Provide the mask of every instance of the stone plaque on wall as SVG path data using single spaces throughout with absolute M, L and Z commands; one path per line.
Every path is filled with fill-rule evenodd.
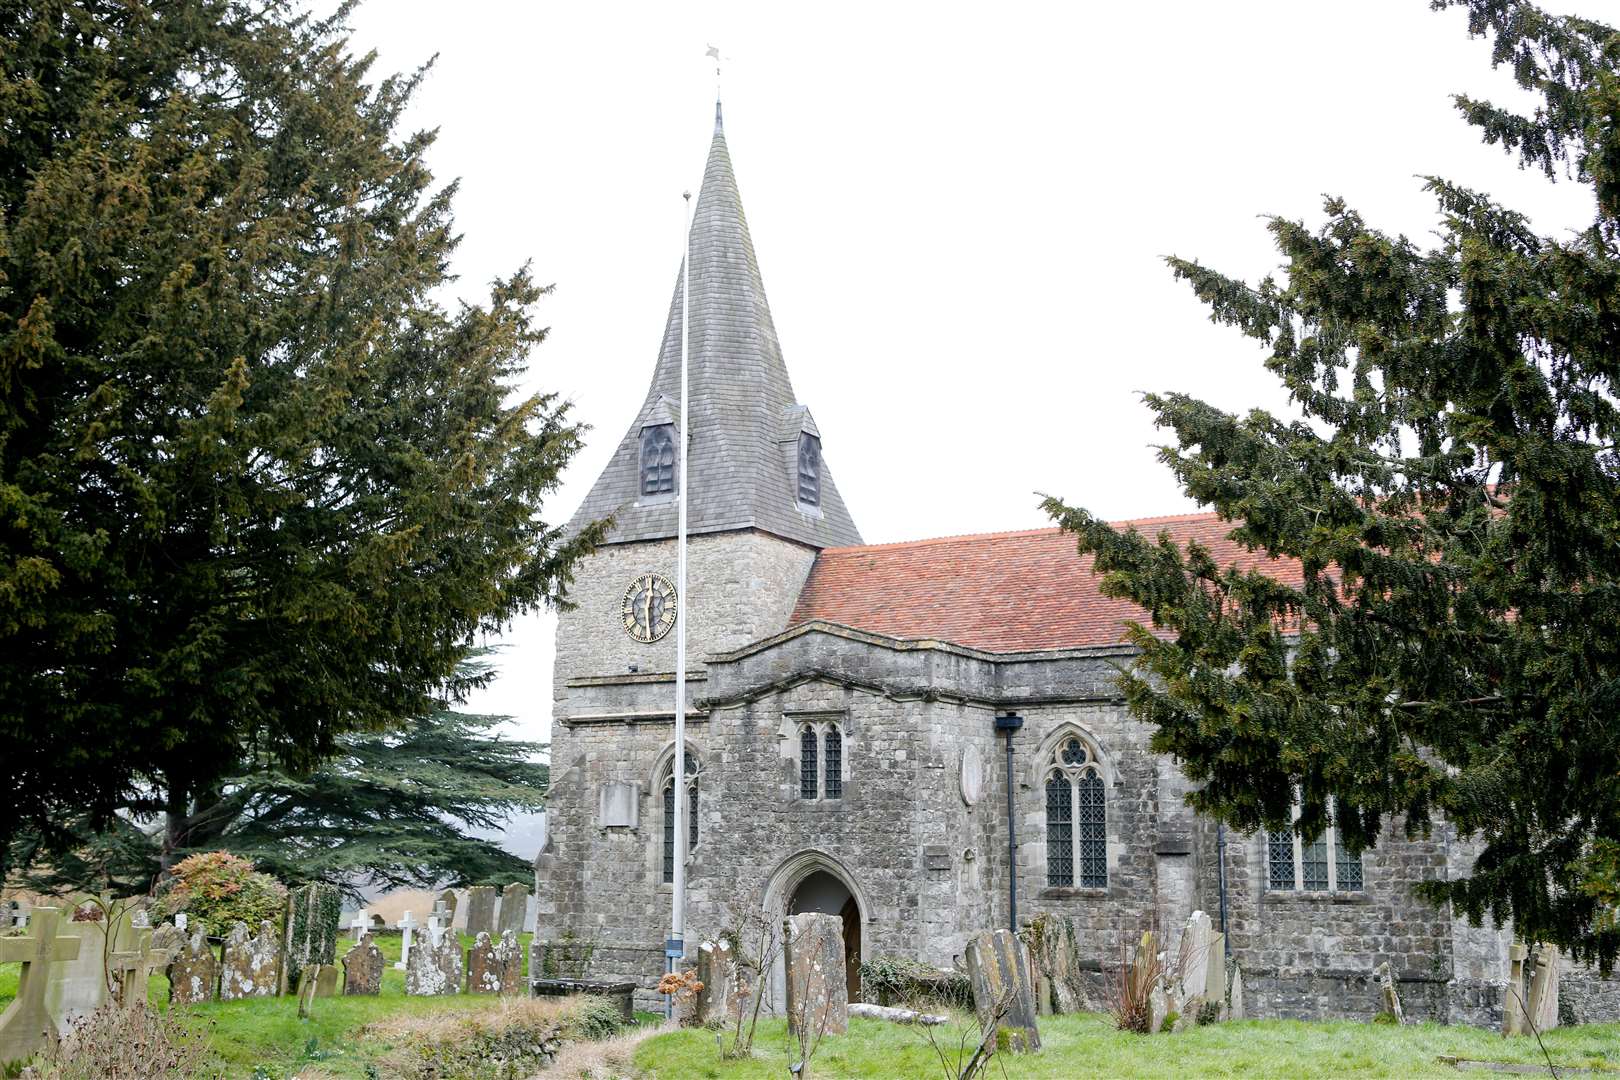
M 983 797 L 985 777 L 985 768 L 983 759 L 977 745 L 969 743 L 962 751 L 960 767 L 960 792 L 965 805 L 974 806 Z
M 599 826 L 604 827 L 624 827 L 635 828 L 638 824 L 639 790 L 636 784 L 616 782 L 602 784 L 599 800 Z

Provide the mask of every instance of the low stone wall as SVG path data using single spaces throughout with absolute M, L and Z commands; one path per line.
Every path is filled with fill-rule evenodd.
M 1282 974 L 1264 969 L 1242 970 L 1246 1016 L 1253 1019 L 1291 1019 L 1316 1021 L 1341 1019 L 1367 1021 L 1383 1010 L 1379 980 L 1373 972 L 1325 971 L 1310 975 Z M 1447 980 L 1409 975 L 1397 978 L 1396 986 L 1404 1013 L 1409 1020 L 1428 1020 L 1445 1023 L 1451 1020 L 1451 997 Z

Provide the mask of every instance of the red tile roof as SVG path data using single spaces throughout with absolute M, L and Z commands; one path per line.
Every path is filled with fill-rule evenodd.
M 938 538 L 910 542 L 824 549 L 816 560 L 788 626 L 820 619 L 901 639 L 935 639 L 992 652 L 1039 651 L 1120 643 L 1127 620 L 1148 621 L 1145 612 L 1130 602 L 1103 596 L 1089 556 L 1078 555 L 1074 535 L 1052 528 L 1046 529 Z M 1219 564 L 1264 569 L 1285 582 L 1301 582 L 1299 564 L 1249 552 L 1225 537 L 1233 526 L 1208 513 L 1115 522 L 1116 528 L 1132 525 L 1150 539 L 1165 530 L 1180 544 L 1196 540 L 1210 550 Z

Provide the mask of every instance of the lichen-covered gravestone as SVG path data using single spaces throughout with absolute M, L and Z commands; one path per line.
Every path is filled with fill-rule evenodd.
M 1079 978 L 1080 957 L 1072 918 L 1042 913 L 1030 922 L 1021 936 L 1028 943 L 1036 974 L 1037 1012 L 1073 1013 L 1082 1009 Z
M 343 956 L 345 995 L 376 995 L 380 993 L 383 972 L 384 958 L 371 933 L 366 932 L 358 943 Z
M 171 950 L 153 948 L 154 931 L 144 924 L 133 923 L 120 933 L 118 947 L 107 958 L 108 973 L 114 980 L 118 1004 L 125 1009 L 140 1009 L 146 1006 L 150 974 L 155 970 L 165 970 L 176 954 Z
M 1379 981 L 1381 995 L 1382 1013 L 1392 1017 L 1396 1024 L 1404 1023 L 1404 1013 L 1399 999 L 1391 966 L 1387 960 L 1376 967 L 1375 973 Z
M 77 908 L 64 911 L 61 917 L 66 926 L 59 926 L 59 932 L 78 936 L 82 942 L 74 959 L 55 963 L 45 992 L 45 1005 L 59 1035 L 65 1035 L 75 1023 L 105 1005 L 109 995 L 106 965 L 107 942 L 103 908 L 94 903 L 87 903 Z M 113 902 L 113 914 L 117 914 L 117 902 Z
M 1174 1008 L 1178 1012 L 1177 1029 L 1181 1030 L 1194 1025 L 1205 1000 L 1214 934 L 1212 923 L 1208 915 L 1201 911 L 1194 911 L 1188 920 L 1179 943 L 1179 984 L 1174 989 Z
M 1528 950 L 1524 944 L 1516 942 L 1509 947 L 1509 976 L 1504 992 L 1503 1012 L 1504 1016 L 1502 1034 L 1506 1036 L 1525 1034 L 1528 1028 L 1528 1016 L 1524 969 Z
M 234 923 L 225 939 L 221 969 L 220 1000 L 229 1001 L 255 997 L 276 996 L 281 984 L 281 940 L 270 920 L 262 920 L 256 936 L 250 935 L 247 925 L 240 921 Z
M 317 883 L 295 889 L 290 893 L 285 930 L 284 985 L 290 988 L 299 987 L 302 970 L 306 965 L 335 965 L 337 941 L 340 935 L 341 907 L 339 895 L 335 887 Z
M 501 892 L 498 927 L 499 934 L 510 932 L 522 934 L 527 919 L 527 910 L 529 895 L 528 887 L 520 883 L 511 883 Z
M 789 916 L 786 920 L 784 959 L 786 978 L 786 1004 L 790 1033 L 801 1029 L 821 1034 L 844 1034 L 847 1030 L 847 982 L 841 917 L 813 912 Z
M 495 948 L 495 961 L 500 972 L 501 986 L 499 993 L 505 995 L 525 994 L 527 990 L 523 976 L 523 952 L 518 932 L 509 931 L 502 934 Z
M 1539 1033 L 1550 1031 L 1558 1026 L 1559 970 L 1559 951 L 1555 946 L 1541 945 L 1537 950 L 1535 973 L 1531 985 L 1528 1006 L 1528 1018 L 1534 1032 Z
M 495 929 L 495 911 L 497 892 L 493 886 L 477 886 L 468 890 L 466 933 L 475 937 L 480 933 L 493 933 Z
M 1029 978 L 1030 966 L 1026 951 L 1016 935 L 1010 930 L 980 932 L 966 947 L 966 964 L 981 1028 L 995 1021 L 997 1046 L 1002 1044 L 1001 1034 L 1005 1030 L 1007 1047 L 1019 1052 L 1034 1052 L 1040 1049 L 1033 989 Z
M 86 943 L 81 937 L 59 934 L 73 925 L 61 923 L 59 908 L 41 907 L 32 910 L 28 936 L 0 939 L 0 962 L 23 964 L 16 997 L 0 1016 L 0 1064 L 26 1059 L 44 1044 L 52 1027 L 52 1019 L 46 1003 L 46 991 L 54 963 L 72 960 L 82 952 Z
M 203 930 L 199 929 L 181 948 L 167 970 L 170 986 L 170 1005 L 186 1005 L 212 1001 L 219 982 L 220 966 Z
M 406 971 L 406 994 L 421 996 L 448 995 L 460 993 L 463 968 L 463 960 L 458 936 L 452 929 L 439 930 L 427 929 L 417 937 Z
M 477 934 L 474 945 L 469 949 L 467 956 L 467 992 L 471 994 L 490 993 L 499 993 L 502 986 L 502 973 L 497 964 L 494 945 L 488 932 Z
M 703 985 L 696 1002 L 696 1020 L 700 1025 L 715 1022 L 728 1023 L 735 1019 L 737 995 L 736 965 L 729 942 L 706 941 L 700 944 L 697 953 L 697 978 Z

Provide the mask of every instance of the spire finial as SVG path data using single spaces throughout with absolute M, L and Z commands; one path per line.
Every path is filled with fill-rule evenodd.
M 716 102 L 715 135 L 723 135 L 723 126 L 721 112 L 721 63 L 722 59 L 718 47 L 711 44 L 707 48 L 705 56 L 714 60 L 716 65 L 715 69 L 716 85 Z
M 723 128 L 721 103 L 717 98 L 715 112 L 715 122 L 714 133 L 717 135 L 723 135 Z

